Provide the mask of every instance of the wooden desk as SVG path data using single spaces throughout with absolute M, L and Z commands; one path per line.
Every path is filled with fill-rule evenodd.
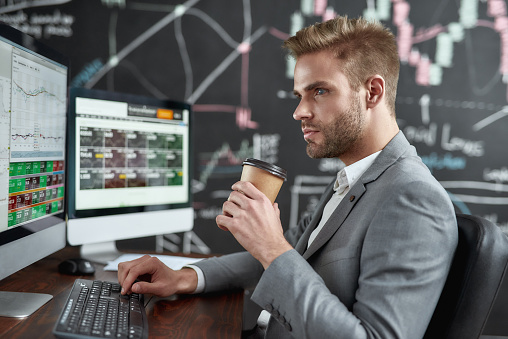
M 182 296 L 163 299 L 153 297 L 149 302 L 146 308 L 149 325 L 150 338 L 240 338 L 242 327 L 243 293 L 238 292 L 196 296 Z M 77 248 L 68 247 L 12 275 L 0 282 L 0 290 L 7 291 L 47 293 L 53 295 L 53 299 L 29 317 L 22 319 L 0 317 L 0 338 L 54 338 L 52 330 L 63 307 L 74 280 L 81 277 L 64 275 L 58 273 L 57 266 L 62 260 L 78 256 Z M 116 272 L 103 272 L 103 265 L 95 265 L 96 269 L 95 275 L 81 278 L 111 281 L 117 282 Z

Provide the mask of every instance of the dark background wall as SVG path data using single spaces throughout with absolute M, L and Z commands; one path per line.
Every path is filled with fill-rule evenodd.
M 291 63 L 287 62 L 280 47 L 283 40 L 297 29 L 332 16 L 336 13 L 356 16 L 365 14 L 378 19 L 392 29 L 399 42 L 401 66 L 397 112 L 400 127 L 415 146 L 426 163 L 450 194 L 458 212 L 482 215 L 494 221 L 504 229 L 508 229 L 508 153 L 506 149 L 507 114 L 508 46 L 506 1 L 450 0 L 405 1 L 375 0 L 350 1 L 342 0 L 235 0 L 141 1 L 119 0 L 115 1 L 81 0 L 30 1 L 2 0 L 0 4 L 0 19 L 34 35 L 69 56 L 72 62 L 71 77 L 73 86 L 103 89 L 192 102 L 195 116 L 196 155 L 193 188 L 196 214 L 194 232 L 215 254 L 233 252 L 242 249 L 230 235 L 218 229 L 214 222 L 232 184 L 240 178 L 241 161 L 247 157 L 256 157 L 275 163 L 288 170 L 289 176 L 278 198 L 285 228 L 295 223 L 300 216 L 312 209 L 323 188 L 343 165 L 337 159 L 310 160 L 305 153 L 305 145 L 299 124 L 291 118 L 297 103 L 292 96 Z

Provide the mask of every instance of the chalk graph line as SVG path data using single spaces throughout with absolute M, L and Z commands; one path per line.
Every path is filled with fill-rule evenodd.
M 467 70 L 468 69 L 470 85 L 472 89 L 475 94 L 481 96 L 485 95 L 491 91 L 502 78 L 501 72 L 496 72 L 492 78 L 487 82 L 483 88 L 480 88 L 478 85 L 476 69 L 472 66 L 473 64 L 473 49 L 474 51 L 473 43 L 470 32 L 468 31 L 465 38 L 465 45 L 468 52 L 466 54 L 466 60 L 468 64 Z
M 193 85 L 192 65 L 187 52 L 185 40 L 181 26 L 181 16 L 175 22 L 175 34 L 179 48 L 183 63 L 186 82 L 185 98 L 191 97 Z M 201 19 L 221 37 L 227 45 L 234 49 L 238 48 L 240 44 L 233 39 L 219 24 L 206 13 L 199 9 L 191 8 L 185 13 L 188 15 L 193 15 Z M 244 34 L 251 31 L 249 29 L 244 29 Z M 243 22 L 247 22 L 246 18 Z
M 181 18 L 178 18 L 175 22 L 175 37 L 177 41 L 179 48 L 180 56 L 181 56 L 184 69 L 185 79 L 185 92 L 184 97 L 187 98 L 192 93 L 193 85 L 193 71 L 189 54 L 188 53 L 185 38 L 184 38 L 181 24 L 182 22 Z
M 508 197 L 494 197 L 478 196 L 467 194 L 462 194 L 452 193 L 447 190 L 454 203 L 462 210 L 465 209 L 469 210 L 465 204 L 466 203 L 485 205 L 504 205 L 508 204 Z M 440 181 L 440 183 L 445 189 L 456 188 L 486 190 L 497 192 L 508 192 L 508 185 L 497 183 L 493 183 L 469 181 Z M 471 212 L 464 212 L 469 213 Z
M 196 89 L 192 95 L 187 98 L 187 99 L 192 105 L 213 82 L 238 56 L 242 54 L 241 52 L 235 49 L 222 61 L 217 68 L 210 73 Z M 267 32 L 267 28 L 263 26 L 254 32 L 252 36 L 246 42 L 251 44 L 254 42 L 266 32 Z
M 508 106 L 504 106 L 502 110 L 498 111 L 495 113 L 476 123 L 472 128 L 474 131 L 478 131 L 492 124 L 496 121 L 508 115 Z
M 507 205 L 508 203 L 508 198 L 498 197 L 484 197 L 469 195 L 458 194 L 454 194 L 455 197 L 461 201 L 465 203 L 479 204 L 490 205 Z
M 163 93 L 153 84 L 148 80 L 144 74 L 140 71 L 138 67 L 128 60 L 127 59 L 123 59 L 121 64 L 116 67 L 123 67 L 130 71 L 142 86 L 146 89 L 155 97 L 164 100 L 169 98 Z M 117 46 L 116 39 L 116 32 L 118 20 L 118 12 L 114 11 L 110 18 L 108 38 L 109 44 L 109 53 L 110 57 L 116 55 Z M 108 86 L 109 89 L 109 83 Z
M 194 5 L 200 0 L 190 0 L 182 6 L 177 6 L 173 11 L 135 39 L 118 53 L 113 53 L 108 62 L 98 71 L 96 75 L 87 82 L 86 87 L 91 88 L 108 72 L 127 56 L 137 48 L 147 39 L 175 20 L 179 20 L 184 14 L 193 15 L 199 17 L 205 22 L 231 47 L 235 49 L 242 44 L 235 41 L 218 23 L 205 13 L 197 8 L 189 8 Z M 245 16 L 245 23 L 246 27 L 244 31 L 244 42 L 252 41 L 252 37 L 248 37 L 252 20 L 244 8 Z M 177 34 L 177 41 L 181 42 L 183 38 L 180 30 Z M 184 57 L 184 69 L 189 70 L 189 65 L 185 64 L 188 60 L 188 57 Z M 110 43 L 115 44 L 115 38 L 110 34 Z M 185 10 L 179 7 L 185 7 Z M 179 12 L 178 15 L 174 13 Z M 115 48 L 109 48 L 111 49 L 115 50 Z M 183 51 L 185 48 L 181 48 Z
M 91 89 L 97 82 L 114 68 L 145 41 L 150 38 L 164 27 L 174 21 L 175 35 L 183 65 L 186 82 L 185 91 L 185 100 L 193 105 L 225 70 L 236 60 L 238 56 L 242 56 L 241 79 L 241 90 L 240 107 L 235 108 L 237 125 L 242 129 L 247 128 L 258 128 L 258 123 L 250 120 L 251 111 L 248 105 L 248 92 L 249 54 L 252 44 L 267 32 L 268 28 L 264 26 L 260 27 L 251 35 L 252 21 L 250 0 L 243 0 L 243 14 L 244 20 L 243 37 L 241 42 L 237 42 L 214 20 L 200 9 L 192 8 L 200 0 L 193 0 L 179 6 L 165 8 L 173 10 L 169 14 L 136 38 L 120 51 L 116 53 L 116 41 L 115 36 L 117 21 L 117 14 L 113 15 L 110 20 L 109 34 L 110 44 L 110 58 L 90 79 L 84 86 Z M 193 91 L 193 71 L 181 25 L 181 19 L 184 14 L 196 16 L 201 19 L 218 34 L 233 51 L 214 69 L 208 75 Z M 163 93 L 143 77 L 140 82 L 148 90 L 157 97 L 165 97 Z M 134 65 L 125 65 L 132 73 L 139 74 Z
M 486 190 L 498 192 L 508 192 L 508 185 L 505 184 L 476 181 L 440 181 L 440 184 L 445 188 L 460 188 L 469 189 Z
M 157 33 L 172 22 L 179 16 L 183 15 L 188 8 L 193 6 L 200 0 L 189 0 L 182 5 L 177 6 L 175 10 L 163 18 L 132 41 L 115 55 L 111 57 L 108 61 L 85 85 L 86 88 L 92 88 L 98 81 L 121 61 L 140 46 L 147 40 Z

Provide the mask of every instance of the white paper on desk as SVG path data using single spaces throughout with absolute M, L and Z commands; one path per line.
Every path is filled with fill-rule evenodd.
M 194 263 L 198 261 L 202 260 L 202 258 L 195 258 L 178 256 L 164 255 L 150 255 L 156 257 L 173 270 L 177 270 L 182 268 L 183 266 Z M 118 271 L 118 264 L 122 262 L 134 260 L 143 256 L 143 254 L 124 254 L 120 256 L 115 260 L 107 262 L 109 263 L 104 267 L 105 271 Z

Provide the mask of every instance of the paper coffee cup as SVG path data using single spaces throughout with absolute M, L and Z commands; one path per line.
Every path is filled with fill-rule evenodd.
M 258 189 L 266 195 L 273 205 L 283 183 L 287 177 L 287 171 L 275 165 L 257 159 L 247 158 L 243 163 L 242 175 L 241 176 L 241 181 L 246 181 L 250 182 Z

